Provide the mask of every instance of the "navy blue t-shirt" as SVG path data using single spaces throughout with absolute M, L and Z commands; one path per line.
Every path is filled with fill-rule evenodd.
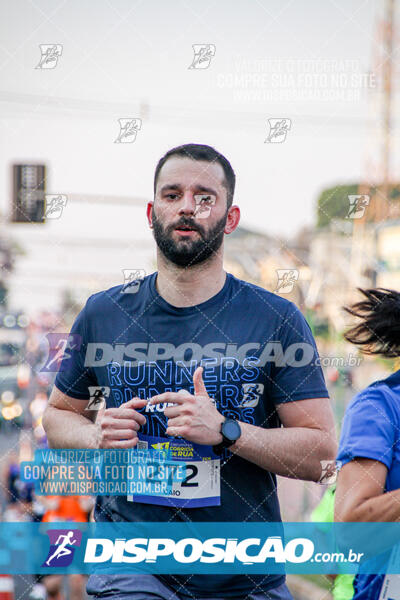
M 66 369 L 57 374 L 55 384 L 64 394 L 86 401 L 90 396 L 88 388 L 96 385 L 109 387 L 107 407 L 116 407 L 136 396 L 146 398 L 168 391 L 177 391 L 183 388 L 193 393 L 193 373 L 198 366 L 203 366 L 203 379 L 207 390 L 222 414 L 263 428 L 280 427 L 275 405 L 304 399 L 329 397 L 321 368 L 316 362 L 319 357 L 309 325 L 299 310 L 293 303 L 262 288 L 239 279 L 228 273 L 223 288 L 207 301 L 191 307 L 173 307 L 156 292 L 156 272 L 142 279 L 128 294 L 129 287 L 118 286 L 91 296 L 70 330 L 82 337 L 81 351 L 72 353 Z M 277 522 L 281 520 L 275 475 L 227 451 L 222 456 L 220 505 L 185 508 L 129 501 L 123 496 L 97 497 L 95 520 L 159 522 L 164 521 L 266 521 Z M 267 590 L 278 586 L 285 580 L 283 575 L 257 576 L 236 575 L 200 576 L 160 576 L 164 583 L 188 596 L 226 596 L 228 590 L 231 597 L 247 595 L 255 588 Z M 166 419 L 163 413 L 165 406 L 141 408 L 148 421 L 139 434 L 165 437 Z M 85 355 L 88 342 L 103 344 L 104 353 L 98 349 L 99 366 L 85 366 Z
M 354 397 L 346 410 L 342 428 L 337 458 L 343 465 L 358 457 L 372 459 L 382 462 L 388 469 L 384 492 L 400 488 L 400 387 L 400 369 L 385 379 L 374 382 Z M 360 574 L 355 577 L 354 584 L 355 593 L 354 600 L 367 600 L 379 598 L 384 576 L 375 574 L 371 575 Z

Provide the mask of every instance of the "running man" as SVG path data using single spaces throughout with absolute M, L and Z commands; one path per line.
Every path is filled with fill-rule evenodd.
M 157 271 L 142 278 L 135 294 L 125 293 L 122 285 L 90 296 L 70 331 L 82 336 L 81 345 L 58 374 L 43 421 L 51 448 L 133 448 L 140 440 L 140 447 L 169 447 L 175 457 L 183 457 L 186 463 L 186 481 L 178 482 L 173 494 L 97 497 L 95 521 L 178 522 L 238 522 L 281 521 L 275 474 L 319 482 L 324 462 L 335 459 L 336 447 L 334 420 L 311 329 L 295 304 L 262 288 L 239 279 L 223 270 L 224 237 L 237 229 L 241 210 L 233 202 L 236 175 L 226 157 L 207 145 L 188 144 L 168 151 L 159 161 L 154 176 L 154 201 L 148 202 L 147 217 L 157 245 Z M 250 600 L 287 600 L 291 598 L 284 575 L 167 575 L 131 574 L 89 577 L 88 592 L 98 599 L 115 596 L 128 600 L 243 598 Z M 106 408 L 96 420 L 97 411 L 87 411 L 88 389 L 93 385 L 110 387 Z M 211 210 L 200 218 L 195 212 L 205 196 Z

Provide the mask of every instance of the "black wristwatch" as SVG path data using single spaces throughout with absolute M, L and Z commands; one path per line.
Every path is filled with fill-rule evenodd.
M 241 435 L 241 429 L 239 423 L 234 419 L 226 417 L 224 421 L 221 425 L 220 433 L 222 434 L 223 440 L 218 444 L 212 447 L 214 453 L 220 455 L 224 449 L 229 447 L 234 444 Z

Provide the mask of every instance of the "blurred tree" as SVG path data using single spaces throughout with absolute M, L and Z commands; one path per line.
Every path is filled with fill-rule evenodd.
M 318 199 L 317 204 L 317 227 L 321 228 L 329 225 L 332 219 L 345 219 L 349 209 L 349 203 L 348 196 L 353 195 L 358 193 L 358 184 L 352 184 L 350 185 L 340 185 L 323 190 Z
M 322 191 L 317 201 L 317 227 L 322 228 L 328 226 L 333 219 L 345 220 L 349 210 L 349 195 L 356 195 L 360 193 L 360 188 L 361 184 L 346 184 L 328 188 Z M 385 217 L 395 219 L 400 217 L 400 184 L 392 184 L 389 189 L 389 201 L 386 210 Z M 369 206 L 365 212 L 365 221 L 368 222 L 374 221 L 376 208 L 375 201 L 381 198 L 383 193 L 382 189 L 376 186 L 370 186 L 367 193 L 370 197 L 370 202 Z

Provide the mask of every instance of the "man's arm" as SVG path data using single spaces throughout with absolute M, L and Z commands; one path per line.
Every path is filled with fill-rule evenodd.
M 43 416 L 43 426 L 45 430 L 50 448 L 69 448 L 73 449 L 84 448 L 94 449 L 99 448 L 133 448 L 137 442 L 137 430 L 146 423 L 146 417 L 134 409 L 143 407 L 147 401 L 135 398 L 117 408 L 112 408 L 100 411 L 86 409 L 89 401 L 75 399 L 65 394 L 54 385 L 47 407 Z
M 322 473 L 321 461 L 330 461 L 335 459 L 337 448 L 334 418 L 328 397 L 327 398 L 307 399 L 279 404 L 276 408 L 283 427 L 268 429 L 240 422 L 242 433 L 240 438 L 230 448 L 229 450 L 271 472 L 287 477 L 315 481 L 319 481 Z

